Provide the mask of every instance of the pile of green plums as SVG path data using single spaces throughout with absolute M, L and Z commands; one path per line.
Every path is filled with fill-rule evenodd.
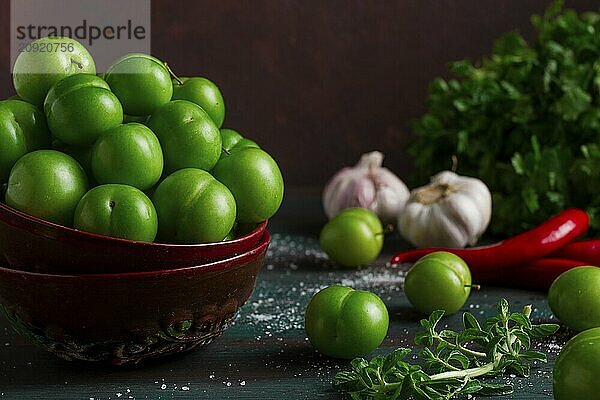
M 23 212 L 51 222 L 98 234 L 145 242 L 192 243 L 216 242 L 232 237 L 236 225 L 253 226 L 273 216 L 283 200 L 283 179 L 278 166 L 271 156 L 251 140 L 230 129 L 224 129 L 225 106 L 222 94 L 214 83 L 202 77 L 176 78 L 164 62 L 147 54 L 135 53 L 118 58 L 102 75 L 96 75 L 94 60 L 84 46 L 70 38 L 41 38 L 38 43 L 67 43 L 69 51 L 20 53 L 14 65 L 13 80 L 17 96 L 0 102 L 0 180 L 3 184 L 6 204 Z

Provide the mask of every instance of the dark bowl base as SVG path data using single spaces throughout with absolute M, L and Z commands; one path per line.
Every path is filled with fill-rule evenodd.
M 219 320 L 207 316 L 200 322 L 188 320 L 175 321 L 169 327 L 148 335 L 136 337 L 132 336 L 129 341 L 114 341 L 94 342 L 84 341 L 63 332 L 59 333 L 32 322 L 28 322 L 13 309 L 0 305 L 0 309 L 17 332 L 27 337 L 36 344 L 62 359 L 69 361 L 88 361 L 114 365 L 135 365 L 149 360 L 189 351 L 208 344 L 214 339 L 224 333 L 233 323 L 235 314 L 230 314 Z

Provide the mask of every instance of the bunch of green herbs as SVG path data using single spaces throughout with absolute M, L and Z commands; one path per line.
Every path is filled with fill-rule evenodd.
M 377 356 L 368 361 L 359 357 L 351 362 L 352 370 L 337 373 L 333 381 L 333 388 L 348 393 L 354 400 L 446 400 L 465 397 L 475 394 L 482 396 L 511 394 L 514 390 L 511 384 L 490 382 L 484 378 L 494 377 L 510 372 L 523 377 L 528 377 L 533 361 L 546 362 L 546 354 L 530 350 L 532 339 L 538 339 L 553 334 L 559 327 L 555 324 L 533 324 L 530 319 L 531 307 L 527 305 L 521 313 L 510 312 L 508 302 L 504 298 L 497 304 L 498 314 L 488 319 L 482 324 L 470 313 L 463 314 L 463 327 L 462 331 L 439 330 L 438 325 L 445 312 L 434 311 L 429 318 L 421 321 L 423 331 L 416 335 L 415 344 L 423 347 L 419 354 L 420 363 L 410 363 L 404 359 L 411 353 L 410 349 L 400 348 L 385 356 Z
M 535 42 L 529 45 L 518 32 L 504 34 L 495 44 L 492 55 L 476 64 L 466 60 L 451 63 L 450 70 L 458 79 L 436 79 L 431 83 L 428 101 L 429 111 L 414 123 L 413 129 L 416 136 L 409 150 L 415 160 L 417 185 L 424 184 L 428 177 L 441 170 L 448 169 L 452 155 L 458 156 L 458 173 L 481 178 L 491 189 L 493 196 L 493 215 L 490 232 L 497 235 L 511 235 L 532 227 L 568 207 L 579 207 L 587 210 L 591 219 L 591 233 L 600 233 L 600 82 L 600 15 L 597 11 L 578 14 L 571 10 L 563 10 L 562 0 L 550 5 L 543 16 L 534 15 L 531 20 L 538 34 Z

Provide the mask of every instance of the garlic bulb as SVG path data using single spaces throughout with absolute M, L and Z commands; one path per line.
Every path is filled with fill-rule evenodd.
M 490 222 L 492 207 L 491 193 L 485 184 L 480 180 L 475 178 L 460 176 L 453 172 L 443 171 L 432 177 L 430 184 L 413 190 L 404 210 L 398 220 L 399 229 L 404 238 L 417 247 L 464 247 L 468 245 L 474 245 L 485 230 Z
M 358 163 L 353 167 L 346 167 L 337 172 L 325 186 L 322 196 L 325 213 L 330 219 L 343 209 L 353 207 L 360 207 L 369 209 L 375 213 L 384 224 L 395 223 L 409 196 L 409 191 L 405 184 L 394 174 L 386 168 L 382 167 L 383 159 L 383 153 L 376 151 L 362 155 Z

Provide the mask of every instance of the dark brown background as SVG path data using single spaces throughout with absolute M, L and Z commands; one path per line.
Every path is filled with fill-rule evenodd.
M 550 0 L 400 0 L 396 1 L 364 0 L 250 0 L 175 1 L 153 0 L 152 5 L 152 46 L 154 55 L 169 62 L 180 75 L 200 75 L 208 77 L 219 85 L 225 97 L 227 108 L 226 126 L 236 129 L 257 141 L 276 158 L 284 174 L 288 188 L 303 186 L 320 187 L 338 167 L 355 163 L 361 153 L 378 148 L 386 154 L 386 165 L 407 180 L 411 163 L 404 149 L 410 137 L 409 121 L 424 112 L 428 81 L 445 72 L 446 62 L 467 57 L 476 59 L 489 53 L 494 39 L 504 32 L 518 28 L 529 39 L 533 33 L 529 20 L 530 14 L 543 12 Z M 5 97 L 13 93 L 9 72 L 9 0 L 0 0 L 0 96 Z M 570 0 L 566 6 L 580 10 L 590 10 L 598 7 L 598 0 Z

